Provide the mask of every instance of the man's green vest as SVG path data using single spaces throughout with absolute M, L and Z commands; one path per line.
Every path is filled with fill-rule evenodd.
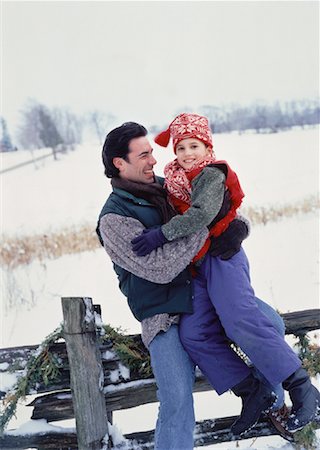
M 137 320 L 141 321 L 146 318 L 161 313 L 192 313 L 192 292 L 191 275 L 189 269 L 186 269 L 182 272 L 168 284 L 160 284 L 151 282 L 143 279 L 127 271 L 114 263 L 113 265 L 119 281 L 119 286 L 122 292 L 127 298 L 130 309 Z M 134 196 L 128 192 L 121 189 L 114 189 L 107 200 L 99 216 L 99 220 L 106 214 L 111 213 L 127 217 L 131 217 L 136 219 L 148 228 L 163 224 L 158 209 L 145 200 Z

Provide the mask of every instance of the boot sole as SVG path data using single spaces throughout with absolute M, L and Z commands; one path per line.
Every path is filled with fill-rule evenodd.
M 312 420 L 309 421 L 303 425 L 293 429 L 291 428 L 287 428 L 287 431 L 292 434 L 293 434 L 301 430 L 314 421 Z

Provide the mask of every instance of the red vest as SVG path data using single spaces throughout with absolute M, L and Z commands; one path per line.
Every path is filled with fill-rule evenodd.
M 222 160 L 218 160 L 208 166 L 210 167 L 216 167 L 223 171 L 226 176 L 226 181 L 225 183 L 226 187 L 229 191 L 231 204 L 228 213 L 220 220 L 209 229 L 209 236 L 203 246 L 194 258 L 192 262 L 195 262 L 203 257 L 209 249 L 211 244 L 210 236 L 216 237 L 223 233 L 228 227 L 230 223 L 236 216 L 236 211 L 241 204 L 244 197 L 244 194 L 240 185 L 237 175 L 230 167 L 226 161 Z M 179 213 L 182 214 L 188 210 L 191 205 L 171 195 L 169 195 L 170 202 Z M 185 172 L 190 182 L 203 170 L 198 168 L 190 172 Z

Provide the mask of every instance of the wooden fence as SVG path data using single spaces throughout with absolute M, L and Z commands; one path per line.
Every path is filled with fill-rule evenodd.
M 0 449 L 32 448 L 64 450 L 72 449 L 87 450 L 101 450 L 103 437 L 106 448 L 113 448 L 112 436 L 108 434 L 107 419 L 112 425 L 112 412 L 157 401 L 156 392 L 156 384 L 154 378 L 142 379 L 132 372 L 129 378 L 120 376 L 117 381 L 113 381 L 114 370 L 123 373 L 123 364 L 112 349 L 112 343 L 100 345 L 96 332 L 95 311 L 100 311 L 99 305 L 93 306 L 90 298 L 62 298 L 64 321 L 64 333 L 65 343 L 57 343 L 51 346 L 50 350 L 62 363 L 63 368 L 59 381 L 48 386 L 43 383 L 37 386 L 37 396 L 28 406 L 33 407 L 31 419 L 44 419 L 48 422 L 52 422 L 76 418 L 76 430 L 63 432 L 41 432 L 27 435 L 13 435 L 6 432 L 0 437 Z M 233 436 L 229 430 L 236 416 L 197 422 L 194 436 L 195 440 L 194 445 L 198 447 L 232 440 Z M 301 335 L 320 328 L 320 309 L 315 309 L 283 314 L 287 334 Z M 24 361 L 34 353 L 38 346 L 25 346 L 0 350 L 0 372 L 6 370 L 1 368 L 14 363 L 16 371 L 22 371 L 25 365 Z M 155 430 L 126 434 L 126 449 L 134 449 L 149 450 L 153 448 Z M 278 433 L 266 419 L 261 419 L 255 427 L 246 434 L 246 438 L 274 435 Z M 212 388 L 201 373 L 197 372 L 194 392 L 208 391 Z M 140 334 L 132 338 L 142 346 Z

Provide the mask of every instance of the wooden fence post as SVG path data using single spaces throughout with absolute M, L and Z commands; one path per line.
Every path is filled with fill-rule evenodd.
M 70 368 L 70 381 L 77 432 L 78 446 L 78 450 L 100 450 L 102 446 L 101 441 L 108 434 L 107 415 L 103 390 L 103 374 L 101 358 L 96 338 L 94 314 L 92 302 L 91 298 L 84 298 L 72 297 L 70 298 L 62 298 L 62 303 L 64 322 L 64 334 Z

